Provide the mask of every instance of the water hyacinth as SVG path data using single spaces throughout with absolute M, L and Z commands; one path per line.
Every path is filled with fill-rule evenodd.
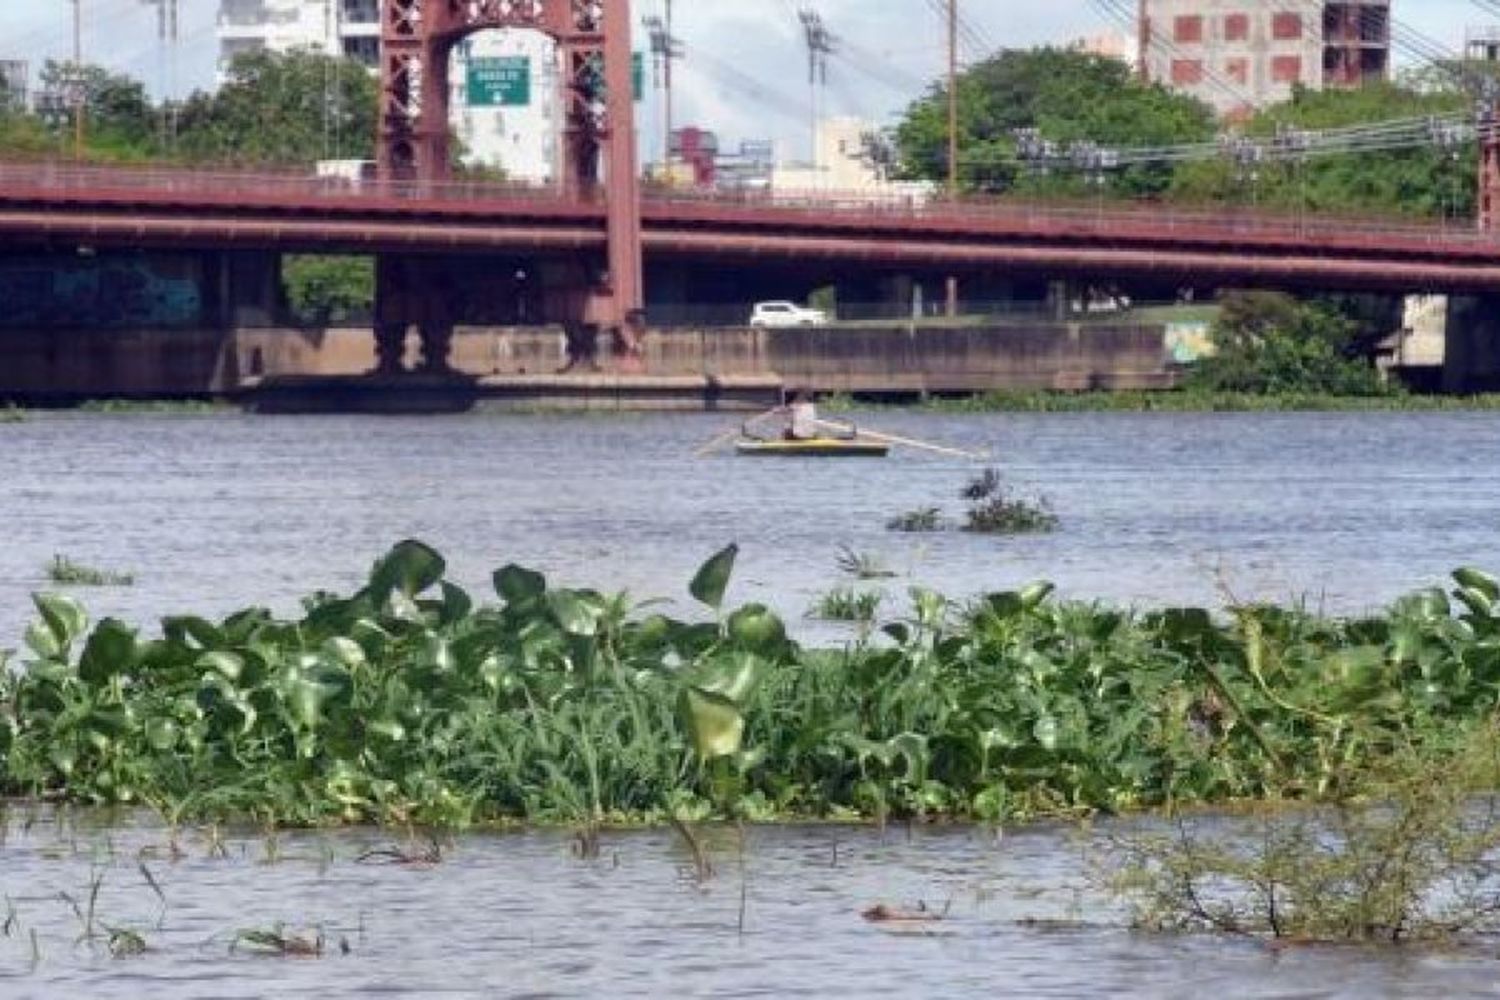
M 240 817 L 276 824 L 419 823 L 453 827 L 511 820 L 582 825 L 716 815 L 750 818 L 915 816 L 996 819 L 1255 798 L 1321 799 L 1352 779 L 1349 761 L 1378 760 L 1398 746 L 1458 747 L 1491 722 L 1500 689 L 1500 589 L 1489 575 L 1462 570 L 1450 590 L 1418 593 L 1372 619 L 1338 620 L 1270 606 L 1136 613 L 1055 600 L 1048 585 L 988 596 L 966 607 L 915 589 L 911 613 L 837 649 L 805 649 L 788 639 L 783 623 L 762 606 L 728 607 L 735 547 L 710 558 L 688 588 L 711 620 L 691 622 L 645 613 L 623 597 L 550 586 L 540 573 L 509 565 L 493 574 L 497 603 L 483 603 L 446 579 L 443 557 L 420 542 L 402 542 L 375 565 L 365 586 L 352 596 L 317 595 L 295 621 L 250 608 L 216 622 L 191 616 L 165 618 L 157 638 L 111 618 L 92 626 L 73 598 L 42 594 L 19 661 L 0 680 L 0 788 L 7 794 L 148 806 L 171 822 Z

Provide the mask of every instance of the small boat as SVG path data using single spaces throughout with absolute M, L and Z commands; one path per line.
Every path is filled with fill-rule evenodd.
M 884 442 L 867 439 L 826 437 L 806 439 L 760 439 L 746 438 L 735 443 L 736 452 L 742 455 L 802 457 L 886 457 L 891 447 Z

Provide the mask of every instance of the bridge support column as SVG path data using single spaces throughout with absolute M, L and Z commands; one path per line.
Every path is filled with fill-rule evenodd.
M 374 328 L 377 360 L 376 373 L 384 375 L 402 374 L 406 370 L 404 359 L 406 338 L 411 327 L 417 326 L 421 340 L 422 352 L 419 370 L 426 374 L 450 373 L 449 360 L 455 323 L 452 282 L 445 275 L 441 260 L 421 260 L 381 254 L 376 263 L 376 311 Z
M 1454 297 L 1449 299 L 1446 342 L 1443 371 L 1443 392 L 1465 394 L 1500 391 L 1500 296 L 1481 297 Z

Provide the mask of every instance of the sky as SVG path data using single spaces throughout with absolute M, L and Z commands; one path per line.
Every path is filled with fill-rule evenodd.
M 939 15 L 946 0 L 674 0 L 674 32 L 686 48 L 675 79 L 676 121 L 716 130 L 727 147 L 745 138 L 771 138 L 794 151 L 808 147 L 813 99 L 798 9 L 816 8 L 838 41 L 828 68 L 828 83 L 818 100 L 824 114 L 854 114 L 887 125 L 945 66 L 946 25 Z M 180 30 L 175 51 L 158 40 L 156 9 L 149 0 L 82 0 L 84 59 L 142 79 L 155 94 L 180 94 L 214 84 L 216 0 L 179 0 Z M 995 48 L 1067 43 L 1075 39 L 1123 29 L 1101 12 L 1099 0 L 959 0 L 966 27 L 962 52 L 965 60 L 977 59 Z M 46 58 L 68 58 L 72 50 L 73 0 L 0 0 L 0 58 L 30 59 L 36 67 Z M 1396 20 L 1455 49 L 1461 45 L 1466 27 L 1496 22 L 1471 0 L 1394 0 Z M 653 87 L 641 123 L 647 152 L 660 148 L 659 101 Z M 634 0 L 636 18 L 661 13 L 663 0 Z

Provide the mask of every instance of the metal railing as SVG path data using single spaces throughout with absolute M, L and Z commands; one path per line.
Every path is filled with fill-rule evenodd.
M 1248 238 L 1337 246 L 1390 245 L 1500 250 L 1500 233 L 1480 232 L 1473 222 L 1436 221 L 1269 211 L 1220 205 L 1198 206 L 1155 202 L 1125 205 L 1116 202 L 1028 201 L 1006 198 L 924 196 L 873 191 L 705 190 L 647 185 L 642 190 L 642 208 L 648 220 L 746 223 L 792 222 L 831 228 L 842 224 L 879 225 L 895 222 L 957 234 L 980 234 L 1000 228 L 1022 234 L 1149 239 L 1156 236 L 1205 239 Z M 262 168 L 102 165 L 54 160 L 26 161 L 0 161 L 0 203 L 57 199 L 124 202 L 138 196 L 143 200 L 223 205 L 248 204 L 292 208 L 329 206 L 455 210 L 468 210 L 477 214 L 522 202 L 553 211 L 602 212 L 603 198 L 599 191 L 569 200 L 551 185 L 457 179 L 438 182 L 380 180 L 347 176 L 320 176 L 312 170 L 270 170 Z

